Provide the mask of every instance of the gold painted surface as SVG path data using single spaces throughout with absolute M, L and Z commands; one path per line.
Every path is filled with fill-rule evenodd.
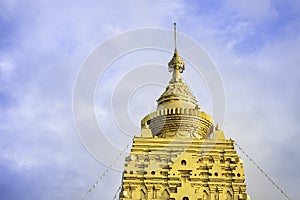
M 123 177 L 122 189 L 120 196 L 120 200 L 139 199 L 175 199 L 180 200 L 184 199 L 209 200 L 230 200 L 247 199 L 244 169 L 243 168 L 243 162 L 238 156 L 234 149 L 233 140 L 216 140 L 211 139 L 205 140 L 196 139 L 170 138 L 149 138 L 135 137 L 130 155 L 126 158 L 126 162 Z
M 234 149 L 233 140 L 226 140 L 223 131 L 218 128 L 218 126 L 214 128 L 212 117 L 201 110 L 195 98 L 189 90 L 188 86 L 184 84 L 180 74 L 185 70 L 185 65 L 178 53 L 176 45 L 176 26 L 174 27 L 175 49 L 174 55 L 169 64 L 169 71 L 173 73 L 170 82 L 166 89 L 157 101 L 158 105 L 156 111 L 145 116 L 141 121 L 141 137 L 135 137 L 132 146 L 131 152 L 125 161 L 125 166 L 122 181 L 122 189 L 120 193 L 120 200 L 139 199 L 143 199 L 160 200 L 164 199 L 181 200 L 249 200 L 246 191 L 245 177 L 243 165 L 243 161 L 239 157 Z

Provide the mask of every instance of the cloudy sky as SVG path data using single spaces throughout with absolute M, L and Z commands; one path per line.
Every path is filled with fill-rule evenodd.
M 174 21 L 178 23 L 178 31 L 191 38 L 203 47 L 214 62 L 222 78 L 226 97 L 225 105 L 226 111 L 224 126 L 226 137 L 235 139 L 239 144 L 292 199 L 300 199 L 300 172 L 299 133 L 300 109 L 299 105 L 300 67 L 300 2 L 296 0 L 254 0 L 250 1 L 232 0 L 219 2 L 206 0 L 184 1 L 119 1 L 69 1 L 0 0 L 0 165 L 0 200 L 35 199 L 80 199 L 106 169 L 105 165 L 94 158 L 83 145 L 76 130 L 72 108 L 74 84 L 85 60 L 98 45 L 121 33 L 138 28 L 151 27 L 171 29 Z M 98 122 L 103 124 L 103 131 L 116 147 L 121 149 L 129 143 L 131 135 L 127 135 L 117 128 L 109 109 L 113 89 L 118 83 L 132 69 L 127 65 L 141 66 L 141 60 L 133 60 L 145 56 L 146 63 L 160 63 L 166 66 L 166 85 L 168 81 L 167 64 L 171 56 L 170 52 L 146 51 L 122 57 L 110 67 L 99 81 L 96 94 L 95 112 L 98 117 Z M 140 90 L 131 91 L 131 98 L 126 100 L 131 119 L 136 126 L 142 117 L 155 108 L 155 100 L 164 91 L 161 84 L 143 87 L 152 92 Z M 283 195 L 239 152 L 244 161 L 247 181 L 247 191 L 253 199 L 286 199 Z M 110 170 L 89 195 L 88 199 L 112 199 L 120 183 L 122 173 L 118 170 Z M 205 111 L 211 113 L 210 93 L 200 84 L 193 84 L 194 79 L 187 67 L 185 80 L 190 80 L 190 87 Z M 106 148 L 103 153 L 109 155 Z

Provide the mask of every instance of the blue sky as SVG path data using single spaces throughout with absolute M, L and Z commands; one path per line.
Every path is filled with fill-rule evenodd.
M 221 2 L 204 0 L 186 1 L 115 1 L 26 1 L 0 0 L 0 143 L 0 199 L 6 200 L 29 199 L 80 199 L 106 168 L 92 157 L 81 144 L 73 121 L 72 102 L 73 86 L 82 63 L 96 46 L 117 34 L 136 28 L 153 27 L 171 29 L 174 21 L 178 23 L 178 31 L 190 37 L 203 46 L 217 66 L 224 84 L 226 97 L 226 115 L 224 127 L 226 137 L 235 139 L 286 192 L 294 199 L 299 199 L 300 176 L 299 172 L 300 164 L 298 123 L 300 119 L 299 95 L 300 75 L 300 50 L 300 2 L 296 0 L 259 0 L 247 1 L 233 0 Z M 267 181 L 241 153 L 245 163 L 248 192 L 253 199 L 285 199 L 282 195 Z M 120 184 L 121 172 L 111 170 L 88 199 L 111 199 Z M 198 91 L 197 85 L 190 85 L 204 110 L 210 111 L 208 91 Z M 108 86 L 102 92 L 108 91 L 114 87 L 114 82 L 123 71 L 117 69 L 106 76 Z M 140 107 L 150 111 L 155 104 L 155 100 L 163 91 L 162 87 L 153 88 L 153 104 L 137 102 Z M 166 71 L 169 54 L 163 54 L 161 58 L 165 60 Z M 139 119 L 142 113 L 137 113 L 132 119 Z M 108 120 L 107 127 L 112 126 L 113 120 Z M 127 143 L 129 138 L 121 144 L 115 143 L 122 146 Z M 113 138 L 119 135 L 116 128 Z M 109 98 L 104 98 L 104 104 L 109 102 Z M 148 95 L 140 92 L 140 98 Z

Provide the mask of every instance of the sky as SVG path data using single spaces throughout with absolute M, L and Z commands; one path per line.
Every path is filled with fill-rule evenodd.
M 47 200 L 58 199 L 80 199 L 107 169 L 107 164 L 99 162 L 83 144 L 74 121 L 73 100 L 74 85 L 85 61 L 102 43 L 126 31 L 149 27 L 172 30 L 173 22 L 177 22 L 178 32 L 187 36 L 202 46 L 215 64 L 223 82 L 225 97 L 225 118 L 223 126 L 226 137 L 234 139 L 292 199 L 300 199 L 300 172 L 300 159 L 298 133 L 300 117 L 299 97 L 300 71 L 300 2 L 296 0 L 255 0 L 249 1 L 233 0 L 221 1 L 197 0 L 185 1 L 181 0 L 163 1 L 97 1 L 63 0 L 59 1 L 7 0 L 0 0 L 0 168 L 0 200 L 35 199 Z M 116 122 L 112 112 L 119 113 L 112 106 L 119 102 L 112 102 L 115 89 L 133 71 L 142 69 L 141 65 L 153 62 L 165 66 L 164 82 L 150 85 L 141 85 L 133 91 L 128 90 L 130 98 L 124 99 L 132 122 L 132 130 L 139 126 L 142 117 L 155 109 L 155 101 L 164 90 L 170 76 L 167 71 L 167 64 L 172 55 L 171 51 L 145 50 L 122 56 L 113 62 L 98 82 L 95 98 L 95 112 L 106 136 L 116 148 L 123 149 L 130 141 L 131 137 L 140 133 L 125 134 Z M 238 152 L 244 162 L 246 175 L 247 191 L 252 199 L 286 199 L 257 169 L 239 150 Z M 116 169 L 110 169 L 86 199 L 112 199 L 120 185 L 122 173 Z M 184 78 L 197 98 L 202 109 L 210 114 L 212 110 L 212 103 L 210 93 L 205 85 L 205 81 L 193 76 L 192 68 L 187 65 Z M 101 144 L 99 148 L 106 155 L 110 156 L 109 149 L 102 149 Z M 123 160 L 116 161 L 122 166 Z M 156 38 L 162 42 L 166 38 Z

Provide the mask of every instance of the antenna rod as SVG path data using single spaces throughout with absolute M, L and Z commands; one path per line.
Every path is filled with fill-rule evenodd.
M 174 23 L 174 38 L 175 50 L 177 49 L 177 45 L 176 34 L 176 23 Z

